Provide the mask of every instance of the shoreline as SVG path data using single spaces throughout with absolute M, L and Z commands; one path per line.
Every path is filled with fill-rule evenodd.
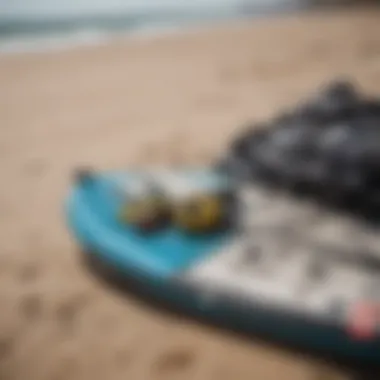
M 272 9 L 252 10 L 245 14 L 241 11 L 231 11 L 215 17 L 207 17 L 207 12 L 205 18 L 171 19 L 148 22 L 134 23 L 129 28 L 127 22 L 119 31 L 95 26 L 81 27 L 65 30 L 55 30 L 51 29 L 51 33 L 24 33 L 0 34 L 0 56 L 33 53 L 40 53 L 69 50 L 84 47 L 94 47 L 123 40 L 134 38 L 138 40 L 146 38 L 160 38 L 170 35 L 179 35 L 199 32 L 204 33 L 211 29 L 225 28 L 230 25 L 255 22 L 259 20 L 273 20 L 291 17 L 299 17 L 325 13 L 340 12 L 340 6 L 332 6 L 327 7 L 313 5 L 305 7 L 287 7 L 279 9 Z M 368 6 L 351 6 L 344 12 L 366 11 Z

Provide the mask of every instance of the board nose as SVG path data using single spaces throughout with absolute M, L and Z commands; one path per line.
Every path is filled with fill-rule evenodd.
M 93 179 L 95 174 L 95 170 L 91 168 L 87 167 L 78 167 L 80 168 L 76 168 L 73 172 L 73 181 L 76 183 L 82 183 L 89 180 Z

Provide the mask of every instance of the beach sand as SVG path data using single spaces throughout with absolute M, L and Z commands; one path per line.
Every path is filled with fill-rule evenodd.
M 253 340 L 247 341 L 222 331 L 168 315 L 142 305 L 129 297 L 123 297 L 100 284 L 78 265 L 77 250 L 64 225 L 63 202 L 69 186 L 71 172 L 75 167 L 88 164 L 101 169 L 118 168 L 155 163 L 209 163 L 222 151 L 230 136 L 249 120 L 259 121 L 293 104 L 318 86 L 336 77 L 348 75 L 371 93 L 380 89 L 380 11 L 363 10 L 328 14 L 316 13 L 309 16 L 256 20 L 249 23 L 222 26 L 201 32 L 158 38 L 128 39 L 97 47 L 88 47 L 53 53 L 0 56 L 0 171 L 2 176 L 0 199 L 0 380 L 160 380 L 227 380 L 278 379 L 305 380 L 321 378 L 319 364 L 311 359 Z

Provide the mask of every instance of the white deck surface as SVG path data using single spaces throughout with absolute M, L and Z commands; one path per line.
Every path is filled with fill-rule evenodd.
M 354 254 L 364 249 L 375 249 L 379 252 L 379 238 L 375 233 L 352 221 L 336 217 L 313 206 L 294 201 L 256 189 L 242 189 L 241 196 L 244 202 L 244 233 L 228 246 L 212 255 L 204 261 L 200 262 L 185 275 L 185 281 L 215 293 L 222 293 L 245 300 L 259 300 L 269 304 L 325 317 L 329 317 L 337 303 L 346 307 L 353 306 L 355 301 L 361 301 L 369 298 L 369 291 L 376 283 L 376 277 L 357 265 L 339 260 L 339 256 Z M 325 272 L 322 277 L 313 279 L 309 269 L 315 264 L 321 265 Z M 330 250 L 338 253 L 338 258 L 334 260 L 329 253 Z

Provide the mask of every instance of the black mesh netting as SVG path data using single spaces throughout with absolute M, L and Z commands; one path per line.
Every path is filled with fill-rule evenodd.
M 297 194 L 310 195 L 316 199 L 359 212 L 372 217 L 380 214 L 380 100 L 359 94 L 355 87 L 348 82 L 337 82 L 329 85 L 297 108 L 270 121 L 264 126 L 252 125 L 239 134 L 231 144 L 227 155 L 219 164 L 220 169 L 237 178 L 263 183 L 285 189 Z

